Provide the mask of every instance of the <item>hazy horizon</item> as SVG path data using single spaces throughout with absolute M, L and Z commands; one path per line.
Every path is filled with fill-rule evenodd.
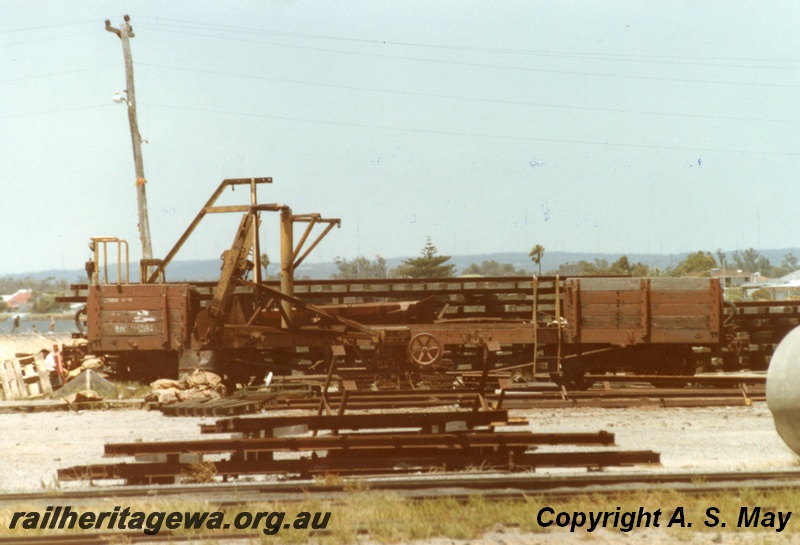
M 591 262 L 595 259 L 606 259 L 610 263 L 623 256 L 627 256 L 632 263 L 642 261 L 650 267 L 675 266 L 688 254 L 698 251 L 709 251 L 716 260 L 716 250 L 697 249 L 685 252 L 666 254 L 651 254 L 630 252 L 616 253 L 602 253 L 559 251 L 550 252 L 545 249 L 542 265 L 542 271 L 552 270 L 563 264 L 583 259 Z M 495 260 L 502 264 L 510 264 L 533 272 L 537 267 L 530 259 L 527 251 L 453 255 L 438 251 L 438 255 L 450 255 L 452 263 L 463 268 L 475 263 L 480 265 L 483 260 Z M 43 278 L 49 274 L 60 274 L 62 278 L 67 274 L 78 274 L 81 279 L 84 275 L 83 267 L 66 269 L 55 268 L 25 271 L 14 273 L 0 271 L 0 278 L 19 278 L 29 276 Z M 193 264 L 200 264 L 208 268 L 213 274 L 207 274 L 203 277 L 215 278 L 218 271 L 218 264 L 222 262 L 217 258 L 204 258 L 200 259 L 175 260 L 167 267 L 168 272 L 177 269 L 184 271 Z M 779 266 L 786 252 L 792 252 L 800 258 L 800 247 L 792 248 L 757 249 L 761 254 L 768 258 L 773 266 Z M 301 267 L 297 274 L 301 275 L 310 271 L 335 271 L 335 261 L 307 261 Z M 393 268 L 406 259 L 416 257 L 420 254 L 406 256 L 379 256 L 385 259 L 389 268 Z M 739 248 L 732 250 L 722 250 L 728 255 L 728 264 L 732 271 L 731 259 L 733 252 L 748 249 Z M 131 262 L 131 276 L 138 279 L 137 265 Z M 358 256 L 374 261 L 377 256 Z M 274 274 L 276 264 L 272 262 L 270 273 Z M 509 261 L 508 256 L 515 256 L 516 260 Z M 169 274 L 168 279 L 175 280 Z

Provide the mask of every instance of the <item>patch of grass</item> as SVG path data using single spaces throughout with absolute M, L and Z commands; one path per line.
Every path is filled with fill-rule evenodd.
M 579 527 L 572 536 L 569 527 L 541 527 L 536 518 L 543 507 L 554 510 L 544 518 L 552 521 L 562 512 L 571 518 L 576 513 L 611 512 L 604 533 L 612 536 L 618 533 L 620 538 L 641 536 L 645 530 L 632 523 L 629 532 L 621 532 L 622 519 L 615 525 L 615 513 L 661 512 L 658 528 L 651 526 L 647 532 L 667 533 L 671 542 L 728 542 L 731 535 L 746 531 L 737 527 L 739 508 L 759 506 L 777 511 L 792 511 L 800 502 L 800 491 L 759 492 L 749 489 L 706 496 L 683 495 L 675 491 L 640 491 L 615 495 L 587 495 L 566 500 L 532 497 L 515 501 L 497 501 L 476 495 L 464 501 L 448 496 L 432 500 L 410 501 L 392 493 L 371 490 L 356 480 L 345 499 L 321 500 L 311 497 L 295 502 L 264 501 L 221 507 L 209 502 L 184 498 L 153 499 L 148 501 L 119 499 L 97 500 L 96 505 L 80 504 L 79 511 L 112 511 L 116 505 L 143 512 L 224 512 L 226 522 L 232 522 L 239 513 L 286 513 L 283 523 L 293 524 L 299 513 L 332 513 L 325 532 L 314 533 L 281 526 L 277 535 L 264 535 L 264 522 L 251 530 L 254 542 L 269 543 L 305 543 L 309 541 L 323 545 L 340 545 L 356 543 L 366 534 L 375 543 L 403 543 L 440 537 L 458 540 L 474 540 L 498 527 L 512 527 L 524 534 L 551 533 L 568 539 L 593 540 L 596 534 Z M 783 534 L 777 535 L 773 528 L 747 529 L 747 542 L 767 544 L 798 536 L 800 525 L 791 520 Z M 45 507 L 7 506 L 0 509 L 0 535 L 22 535 L 51 534 L 55 531 L 7 529 L 14 511 L 38 509 L 43 512 Z M 709 520 L 706 509 L 718 508 L 718 516 L 727 526 L 710 527 L 703 523 Z M 667 527 L 677 507 L 682 507 L 685 525 Z M 176 534 L 190 536 L 208 531 L 204 529 L 179 529 Z
M 314 475 L 313 480 L 316 485 L 321 486 L 340 486 L 344 484 L 344 480 L 339 474 L 335 473 L 326 473 L 319 475 Z
M 215 481 L 217 476 L 217 472 L 215 464 L 211 461 L 199 461 L 188 465 L 188 468 L 182 473 L 182 481 L 185 483 L 210 483 Z
M 55 478 L 53 478 L 49 481 L 45 481 L 44 479 L 40 479 L 41 490 L 51 495 L 60 495 L 62 491 L 60 482 Z

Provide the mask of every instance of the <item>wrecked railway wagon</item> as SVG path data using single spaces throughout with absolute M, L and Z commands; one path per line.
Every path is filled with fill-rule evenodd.
M 576 386 L 586 372 L 629 371 L 657 374 L 693 374 L 697 365 L 717 358 L 732 367 L 751 361 L 759 349 L 765 354 L 798 322 L 798 307 L 756 308 L 756 313 L 726 304 L 717 278 L 542 277 L 328 280 L 294 280 L 295 269 L 340 220 L 323 218 L 318 214 L 294 214 L 286 204 L 258 204 L 257 187 L 271 182 L 270 178 L 224 180 L 164 259 L 141 260 L 139 282 L 130 282 L 127 243 L 117 238 L 96 237 L 91 240 L 92 258 L 87 264 L 88 284 L 72 286 L 73 293 L 59 300 L 86 303 L 76 320 L 83 325 L 89 351 L 115 362 L 119 372 L 148 377 L 176 375 L 180 370 L 211 369 L 235 384 L 260 380 L 264 374 L 332 369 L 335 364 L 375 371 L 516 370 L 550 376 Z M 167 267 L 205 215 L 216 213 L 242 214 L 229 249 L 223 251 L 220 276 L 217 282 L 168 282 Z M 281 245 L 280 281 L 262 279 L 260 229 L 262 219 L 276 214 Z M 237 186 L 249 187 L 249 203 L 236 206 L 215 205 L 222 192 Z M 305 227 L 295 244 L 295 226 Z M 760 335 L 761 345 L 751 344 Z

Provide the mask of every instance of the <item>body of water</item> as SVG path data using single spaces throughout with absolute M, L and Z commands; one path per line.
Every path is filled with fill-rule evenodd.
M 39 334 L 45 334 L 49 332 L 50 323 L 50 319 L 41 320 L 27 319 L 21 316 L 20 321 L 18 334 L 34 334 L 34 325 Z M 79 332 L 72 318 L 67 319 L 55 319 L 55 324 L 54 333 L 75 333 Z M 0 323 L 0 334 L 10 334 L 13 327 L 13 315 Z

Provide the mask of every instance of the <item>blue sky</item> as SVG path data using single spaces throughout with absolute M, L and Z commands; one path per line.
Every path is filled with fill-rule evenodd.
M 343 220 L 309 259 L 416 256 L 429 235 L 443 255 L 527 251 L 538 242 L 548 250 L 614 253 L 675 253 L 698 250 L 797 247 L 800 100 L 800 10 L 792 2 L 773 2 L 756 9 L 751 2 L 313 1 L 164 2 L 160 1 L 2 1 L 0 28 L 0 180 L 3 201 L 0 274 L 83 266 L 90 235 L 117 236 L 129 240 L 133 259 L 140 257 L 133 161 L 126 109 L 111 99 L 126 86 L 119 38 L 103 29 L 105 18 L 117 27 L 129 13 L 135 34 L 132 45 L 154 255 L 164 256 L 223 178 L 273 176 L 274 184 L 261 191 L 261 201 L 288 203 L 296 213 L 316 212 Z M 177 257 L 181 259 L 215 258 L 229 246 L 239 218 L 213 218 Z M 277 217 L 265 217 L 262 232 L 270 256 L 277 256 Z

